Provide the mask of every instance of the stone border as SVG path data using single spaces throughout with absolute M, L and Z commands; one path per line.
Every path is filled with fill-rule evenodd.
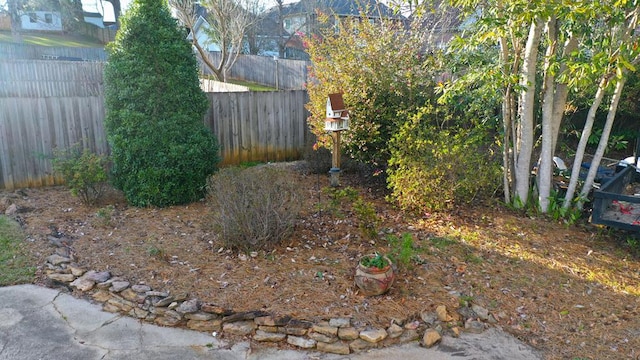
M 187 328 L 192 330 L 212 333 L 213 337 L 223 334 L 251 337 L 254 341 L 276 343 L 285 342 L 298 348 L 345 355 L 370 349 L 420 340 L 421 346 L 430 347 L 439 342 L 443 334 L 458 337 L 461 331 L 480 333 L 497 320 L 488 311 L 479 306 L 464 307 L 453 313 L 449 313 L 444 305 L 438 306 L 434 312 L 422 312 L 420 320 L 404 323 L 399 319 L 386 328 L 374 328 L 356 324 L 348 318 L 332 318 L 314 322 L 295 319 L 289 316 L 276 317 L 264 311 L 253 311 L 237 312 L 181 294 L 171 294 L 167 292 L 155 291 L 145 284 L 131 284 L 125 279 L 113 276 L 107 271 L 84 270 L 75 263 L 75 258 L 67 243 L 49 235 L 49 242 L 57 248 L 56 253 L 48 257 L 42 271 L 53 286 L 59 285 L 79 291 L 102 305 L 103 310 L 113 313 L 119 313 L 162 326 Z M 464 330 L 459 327 L 459 323 L 464 323 Z

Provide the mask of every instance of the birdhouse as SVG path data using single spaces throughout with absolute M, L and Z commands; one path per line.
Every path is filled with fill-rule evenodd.
M 327 101 L 325 127 L 325 131 L 340 131 L 349 129 L 349 114 L 345 107 L 341 92 L 335 94 L 329 94 Z

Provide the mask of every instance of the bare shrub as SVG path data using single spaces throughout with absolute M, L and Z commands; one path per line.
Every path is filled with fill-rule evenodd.
M 291 234 L 297 217 L 300 211 L 302 192 L 293 182 L 289 180 L 292 175 L 289 171 L 267 165 L 244 169 L 236 168 L 226 168 L 209 178 L 207 190 L 207 199 L 211 217 L 211 225 L 218 236 L 221 246 L 241 251 L 269 250 Z

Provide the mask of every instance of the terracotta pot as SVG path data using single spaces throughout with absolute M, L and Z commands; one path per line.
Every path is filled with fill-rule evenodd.
M 360 260 L 357 265 L 354 278 L 356 284 L 365 296 L 371 296 L 380 295 L 386 293 L 394 282 L 395 277 L 392 265 L 390 259 L 384 256 L 389 265 L 381 269 L 374 267 L 366 267 L 361 264 Z M 371 258 L 377 256 L 372 254 L 364 256 Z

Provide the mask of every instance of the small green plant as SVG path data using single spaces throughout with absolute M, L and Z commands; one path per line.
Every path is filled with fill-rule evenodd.
M 78 196 L 85 205 L 93 205 L 103 196 L 106 190 L 107 176 L 106 166 L 108 159 L 106 156 L 93 153 L 88 149 L 83 149 L 78 145 L 65 149 L 54 149 L 52 162 L 54 172 L 60 174 L 74 196 Z
M 391 256 L 399 267 L 403 267 L 407 268 L 410 267 L 413 260 L 419 260 L 416 250 L 414 246 L 414 239 L 412 234 L 408 233 L 405 233 L 400 237 L 393 235 L 388 235 L 387 239 L 391 248 Z
M 108 206 L 98 209 L 96 213 L 96 217 L 98 221 L 98 225 L 105 227 L 108 227 L 112 225 L 112 219 L 115 209 L 116 208 L 112 205 L 108 205 Z
M 433 246 L 437 248 L 438 249 L 443 250 L 451 245 L 455 244 L 457 242 L 447 237 L 433 237 L 429 239 Z
M 356 189 L 348 186 L 343 188 L 327 187 L 323 187 L 322 192 L 330 198 L 328 205 L 321 207 L 327 211 L 334 216 L 341 218 L 345 216 L 341 210 L 343 203 L 347 200 L 351 203 L 358 199 L 359 195 Z
M 380 220 L 373 204 L 364 200 L 359 196 L 353 204 L 353 209 L 355 213 L 358 220 L 358 226 L 361 233 L 364 238 L 369 239 L 374 239 L 378 237 L 378 229 L 380 222 Z
M 165 253 L 164 250 L 154 245 L 152 245 L 148 247 L 147 252 L 148 255 L 155 258 L 160 259 L 164 258 Z
M 360 260 L 360 264 L 364 267 L 370 268 L 375 267 L 379 269 L 382 269 L 390 265 L 389 264 L 389 263 L 385 256 L 381 254 L 377 253 L 373 255 L 365 256 Z

